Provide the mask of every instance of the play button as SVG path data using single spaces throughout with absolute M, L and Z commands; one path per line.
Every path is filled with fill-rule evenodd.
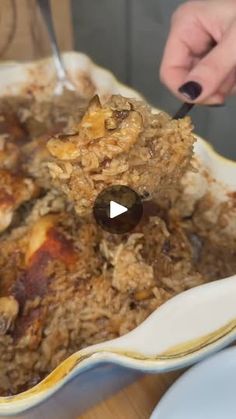
M 118 234 L 128 233 L 133 230 L 142 218 L 143 210 L 141 199 L 138 194 L 127 186 L 115 185 L 105 189 L 98 195 L 94 205 L 93 212 L 96 222 L 105 230 L 111 233 Z
M 117 203 L 118 202 L 110 201 L 110 215 L 109 215 L 111 219 L 116 217 L 128 211 L 128 208 L 124 207 L 124 206 Z

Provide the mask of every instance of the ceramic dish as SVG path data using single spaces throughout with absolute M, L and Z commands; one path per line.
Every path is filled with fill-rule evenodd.
M 145 371 L 156 373 L 180 368 L 194 363 L 213 352 L 225 346 L 236 338 L 236 307 L 235 303 L 236 287 L 236 276 L 192 289 L 173 298 L 158 309 L 136 329 L 126 335 L 114 340 L 86 348 L 74 354 L 55 369 L 49 376 L 36 386 L 25 392 L 15 396 L 0 398 L 0 417 L 14 416 L 20 418 L 75 418 L 86 408 L 122 386 L 139 374 Z M 52 61 L 48 59 L 35 63 L 7 63 L 0 66 L 0 95 L 19 94 L 33 90 L 36 95 L 43 97 L 51 93 L 55 80 L 55 75 Z M 140 97 L 138 93 L 119 83 L 111 73 L 97 66 L 85 55 L 77 53 L 66 53 L 64 57 L 68 72 L 83 96 L 91 96 L 98 92 L 103 98 L 113 93 L 119 93 L 128 97 Z M 224 189 L 236 190 L 236 164 L 218 156 L 210 146 L 199 138 L 195 149 L 196 153 L 217 179 L 225 184 Z

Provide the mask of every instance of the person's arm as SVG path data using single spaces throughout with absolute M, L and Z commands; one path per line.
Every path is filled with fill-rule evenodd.
M 185 101 L 208 104 L 220 104 L 224 102 L 227 96 L 235 92 L 236 80 L 236 0 L 200 0 L 186 2 L 177 9 L 172 18 L 170 31 L 165 50 L 160 70 L 160 76 L 163 83 L 176 95 L 181 99 Z

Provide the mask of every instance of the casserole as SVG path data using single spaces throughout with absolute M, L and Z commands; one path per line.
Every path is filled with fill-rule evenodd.
M 74 417 L 90 405 L 127 382 L 143 371 L 155 372 L 166 371 L 192 364 L 208 354 L 226 345 L 235 338 L 236 312 L 234 301 L 234 293 L 236 289 L 236 276 L 198 287 L 174 297 L 158 309 L 138 327 L 131 332 L 119 338 L 83 349 L 64 361 L 46 378 L 31 389 L 18 395 L 0 398 L 0 417 L 12 415 L 16 417 L 53 417 L 57 418 Z M 22 94 L 31 91 L 41 99 L 51 94 L 55 80 L 52 61 L 48 59 L 36 63 L 22 64 L 11 63 L 3 64 L 0 70 L 0 96 Z M 98 67 L 85 55 L 77 53 L 67 53 L 64 57 L 68 70 L 82 97 L 90 97 L 97 93 L 105 99 L 112 94 L 120 93 L 124 96 L 138 98 L 139 94 L 117 82 L 109 72 Z M 219 195 L 236 189 L 236 164 L 220 157 L 202 140 L 198 139 L 195 149 L 196 154 L 205 166 L 219 182 L 214 192 Z

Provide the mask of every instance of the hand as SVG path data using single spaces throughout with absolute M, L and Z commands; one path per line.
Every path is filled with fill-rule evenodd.
M 168 38 L 160 71 L 160 76 L 162 81 L 178 98 L 189 102 L 207 104 L 222 104 L 229 95 L 236 93 L 236 0 L 194 0 L 186 3 L 179 7 L 172 17 L 170 34 Z

